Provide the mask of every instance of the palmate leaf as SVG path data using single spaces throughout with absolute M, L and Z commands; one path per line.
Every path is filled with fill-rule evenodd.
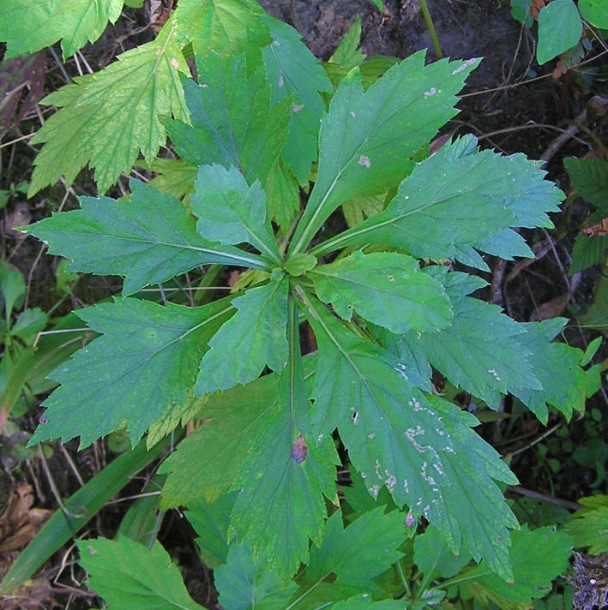
M 285 367 L 288 358 L 287 325 L 287 311 L 288 283 L 286 277 L 280 277 L 265 285 L 250 289 L 232 302 L 238 312 L 219 330 L 209 343 L 210 349 L 202 360 L 196 388 L 198 394 L 229 389 L 238 384 L 244 385 L 257 378 L 266 366 L 277 372 Z
M 303 43 L 298 32 L 286 24 L 267 15 L 264 19 L 270 30 L 273 42 L 262 50 L 267 82 L 270 84 L 273 104 L 291 95 L 291 116 L 288 135 L 283 151 L 283 157 L 286 165 L 294 174 L 300 184 L 307 184 L 312 164 L 317 158 L 318 136 L 321 118 L 326 109 L 326 104 L 319 93 L 332 93 L 333 87 L 320 63 Z
M 249 186 L 240 172 L 232 165 L 228 170 L 218 164 L 199 168 L 195 192 L 191 198 L 191 208 L 198 217 L 197 227 L 200 234 L 207 239 L 226 245 L 249 243 L 276 262 L 281 260 L 269 220 L 266 215 L 266 201 L 265 194 L 258 181 Z
M 163 306 L 151 302 L 132 299 L 117 300 L 113 303 L 105 303 L 79 311 L 78 315 L 95 331 L 103 335 L 81 350 L 50 376 L 62 385 L 42 403 L 47 408 L 45 424 L 38 426 L 31 443 L 62 437 L 64 442 L 80 434 L 82 447 L 126 424 L 134 445 L 167 408 L 180 405 L 190 400 L 200 360 L 209 339 L 232 311 L 229 300 L 224 299 L 202 307 L 191 308 L 170 304 Z
M 125 277 L 123 292 L 125 296 L 136 292 L 146 285 L 160 283 L 199 265 L 214 263 L 250 267 L 265 268 L 269 265 L 261 257 L 230 247 L 221 247 L 206 241 L 197 233 L 194 219 L 174 196 L 159 193 L 156 189 L 136 181 L 131 181 L 132 201 L 82 197 L 80 210 L 57 214 L 27 228 L 28 233 L 48 243 L 50 253 L 72 259 L 71 270 L 106 275 L 121 275 Z
M 431 157 L 416 166 L 412 174 L 401 183 L 398 193 L 384 211 L 312 250 L 318 256 L 338 248 L 374 243 L 385 244 L 402 249 L 418 257 L 444 258 L 461 260 L 467 264 L 485 268 L 485 264 L 476 253 L 476 249 L 509 259 L 515 256 L 532 256 L 531 251 L 520 236 L 509 227 L 552 226 L 546 213 L 557 211 L 562 194 L 552 183 L 544 180 L 544 173 L 522 155 L 502 156 L 490 151 L 477 151 L 475 137 L 468 136 L 443 147 Z
M 88 583 L 113 608 L 120 608 L 124 610 L 140 610 L 144 608 L 152 610 L 204 610 L 204 608 L 192 600 L 187 591 L 179 570 L 161 544 L 155 541 L 151 549 L 122 536 L 116 541 L 101 538 L 94 540 L 83 540 L 78 543 L 80 554 L 80 563 L 89 575 Z
M 25 3 L 21 0 L 4 0 L 2 4 L 2 20 L 0 20 L 0 40 L 8 42 L 5 59 L 23 54 L 31 53 L 52 45 L 62 38 L 63 59 L 74 54 L 88 42 L 93 42 L 99 38 L 105 29 L 108 22 L 115 23 L 121 13 L 124 4 L 123 0 L 29 0 Z
M 255 559 L 248 544 L 235 543 L 230 546 L 227 564 L 220 567 L 214 571 L 214 582 L 220 593 L 219 601 L 223 608 L 234 610 L 284 610 L 297 587 L 294 582 L 285 583 L 274 570 L 268 568 L 265 563 Z
M 183 46 L 191 41 L 195 54 L 202 59 L 212 52 L 219 54 L 244 52 L 259 47 L 268 45 L 272 40 L 266 24 L 263 19 L 265 12 L 258 3 L 252 0 L 182 0 L 175 11 L 175 18 L 178 25 L 178 40 Z
M 320 434 L 331 433 L 335 426 L 348 450 L 350 459 L 365 479 L 369 491 L 375 496 L 384 484 L 390 491 L 398 506 L 409 505 L 415 516 L 423 515 L 439 529 L 454 553 L 463 545 L 477 561 L 483 557 L 502 578 L 512 577 L 508 557 L 508 529 L 518 525 L 494 480 L 515 483 L 516 479 L 501 461 L 497 453 L 469 428 L 478 422 L 474 417 L 446 403 L 435 402 L 431 405 L 425 395 L 406 381 L 407 369 L 387 351 L 350 333 L 320 304 L 300 292 L 318 342 L 318 361 L 313 392 L 316 426 Z
M 61 90 L 46 97 L 44 103 L 63 107 L 50 118 L 32 140 L 32 144 L 46 143 L 36 158 L 29 197 L 46 186 L 55 182 L 64 174 L 69 183 L 87 163 L 94 169 L 99 191 L 104 192 L 117 180 L 121 173 L 130 170 L 140 152 L 150 163 L 166 140 L 165 129 L 160 120 L 160 116 L 173 116 L 187 121 L 188 115 L 179 74 L 189 74 L 189 69 L 174 39 L 173 22 L 168 22 L 161 31 L 157 39 L 120 55 L 118 60 L 99 73 L 75 79 L 76 85 L 69 85 L 67 91 Z
M 199 84 L 189 80 L 184 80 L 184 88 L 191 124 L 184 123 L 184 119 L 172 122 L 168 126 L 170 136 L 180 157 L 195 166 L 219 164 L 227 168 L 234 166 L 240 170 L 249 185 L 258 179 L 264 187 L 269 174 L 278 160 L 286 138 L 291 111 L 288 103 L 271 104 L 270 89 L 265 80 L 261 65 L 250 71 L 244 55 L 229 55 L 224 57 L 213 54 L 204 59 L 199 70 Z
M 326 303 L 331 303 L 336 313 L 346 320 L 351 320 L 353 310 L 367 320 L 384 327 L 395 333 L 402 333 L 409 330 L 418 331 L 435 331 L 448 325 L 453 317 L 451 303 L 442 285 L 429 275 L 420 271 L 418 261 L 406 255 L 394 253 L 373 253 L 365 255 L 359 250 L 349 256 L 330 264 L 316 267 L 308 274 L 312 278 L 318 297 Z
M 456 93 L 462 88 L 465 78 L 477 64 L 477 60 L 448 62 L 444 60 L 424 66 L 424 52 L 419 52 L 394 66 L 364 93 L 358 69 L 353 70 L 341 83 L 331 102 L 328 114 L 324 116 L 320 129 L 319 160 L 317 179 L 305 212 L 294 235 L 290 252 L 296 253 L 305 249 L 312 238 L 332 212 L 340 205 L 349 199 L 378 194 L 398 185 L 413 168 L 412 157 L 429 142 L 439 128 L 455 115 Z

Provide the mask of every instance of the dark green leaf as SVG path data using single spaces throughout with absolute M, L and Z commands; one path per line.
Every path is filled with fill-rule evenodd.
M 278 397 L 277 375 L 267 375 L 245 386 L 237 386 L 228 391 L 202 397 L 205 402 L 198 415 L 206 421 L 179 444 L 177 448 L 161 466 L 158 472 L 170 474 L 163 488 L 162 505 L 166 508 L 188 505 L 199 498 L 210 504 L 215 502 L 231 488 L 243 464 L 247 460 L 256 437 L 263 428 Z
M 291 98 L 291 116 L 288 136 L 282 153 L 286 165 L 294 174 L 301 184 L 307 184 L 312 164 L 317 158 L 318 135 L 321 117 L 326 110 L 326 105 L 320 94 L 333 92 L 332 85 L 318 61 L 301 40 L 301 35 L 295 30 L 281 21 L 267 16 L 265 22 L 271 31 L 273 43 L 262 50 L 267 80 L 271 87 L 272 102 L 276 103 L 287 97 Z
M 579 41 L 583 32 L 583 26 L 579 12 L 573 0 L 555 0 L 541 9 L 538 15 L 538 44 L 536 54 L 537 61 L 541 65 L 574 47 Z
M 455 114 L 456 93 L 462 88 L 465 78 L 477 64 L 477 60 L 448 62 L 444 60 L 424 66 L 424 52 L 419 52 L 394 66 L 364 93 L 357 68 L 344 80 L 332 99 L 328 114 L 323 118 L 320 135 L 320 154 L 317 179 L 306 209 L 292 241 L 292 252 L 303 251 L 328 217 L 337 207 L 349 199 L 378 194 L 398 185 L 413 168 L 412 158 L 419 149 L 427 144 L 439 128 Z
M 219 330 L 209 343 L 210 349 L 201 362 L 196 390 L 198 394 L 229 389 L 238 384 L 244 385 L 257 378 L 266 366 L 277 372 L 285 367 L 288 358 L 287 327 L 287 305 L 288 283 L 285 277 L 281 277 L 263 286 L 250 289 L 232 302 L 238 312 Z
M 592 203 L 603 211 L 608 213 L 608 204 L 607 200 L 608 190 L 608 162 L 601 159 L 583 158 L 579 159 L 575 158 L 566 158 L 564 163 L 573 184 L 579 196 Z
M 214 571 L 215 583 L 220 593 L 219 601 L 223 608 L 231 610 L 284 610 L 297 587 L 294 582 L 284 583 L 274 570 L 269 569 L 266 563 L 255 559 L 248 544 L 232 543 L 228 552 L 228 563 Z
M 201 356 L 210 337 L 232 309 L 225 299 L 202 307 L 191 308 L 170 304 L 164 307 L 152 302 L 132 299 L 117 300 L 113 303 L 104 303 L 78 312 L 79 316 L 95 331 L 104 335 L 81 350 L 50 376 L 62 385 L 42 404 L 47 407 L 46 423 L 39 425 L 32 439 L 33 443 L 60 437 L 66 441 L 80 434 L 82 447 L 126 424 L 134 445 L 167 408 L 178 406 L 190 400 Z
M 557 211 L 561 193 L 553 184 L 543 179 L 544 174 L 522 155 L 502 156 L 490 151 L 477 152 L 475 139 L 470 135 L 444 147 L 428 159 L 419 164 L 408 178 L 403 181 L 396 196 L 384 211 L 314 249 L 313 253 L 319 255 L 338 248 L 374 243 L 386 244 L 403 249 L 418 257 L 461 259 L 474 255 L 474 248 L 508 258 L 532 254 L 520 236 L 508 227 L 552 226 L 546 212 Z
M 160 283 L 199 265 L 215 263 L 240 266 L 263 268 L 268 266 L 261 257 L 230 247 L 220 247 L 206 241 L 197 233 L 194 219 L 177 199 L 137 181 L 131 181 L 132 194 L 131 201 L 108 199 L 81 198 L 81 210 L 56 214 L 28 228 L 29 233 L 49 243 L 49 252 L 73 259 L 71 270 L 108 275 L 123 275 L 125 279 L 123 295 L 131 295 L 146 285 Z
M 518 340 L 532 356 L 530 360 L 533 373 L 541 383 L 542 389 L 512 389 L 513 393 L 536 414 L 541 421 L 546 424 L 548 417 L 548 405 L 552 406 L 570 419 L 574 411 L 583 413 L 585 408 L 587 383 L 587 375 L 580 365 L 583 354 L 580 350 L 559 342 L 551 343 L 551 341 L 563 328 L 568 321 L 559 317 L 538 323 L 530 323 L 521 326 L 526 330 L 525 335 L 519 336 Z
M 469 563 L 471 559 L 470 555 L 466 553 L 454 554 L 448 547 L 439 530 L 435 527 L 429 525 L 423 533 L 416 536 L 414 542 L 414 563 L 416 567 L 425 577 L 425 582 L 431 582 L 439 578 L 449 578 L 457 574 Z
M 532 605 L 532 600 L 543 597 L 552 590 L 552 580 L 568 570 L 568 560 L 571 555 L 573 541 L 568 535 L 546 526 L 530 532 L 526 524 L 521 530 L 512 533 L 512 546 L 510 550 L 511 563 L 513 567 L 514 582 L 508 583 L 493 574 L 488 574 L 487 566 L 483 563 L 467 572 L 467 578 L 474 579 L 476 583 L 494 595 L 505 600 L 513 600 Z M 499 602 L 499 607 L 506 607 Z
M 196 542 L 202 559 L 206 567 L 213 569 L 222 564 L 227 563 L 229 550 L 228 539 L 228 530 L 230 522 L 230 517 L 236 498 L 236 494 L 225 493 L 212 503 L 208 502 L 201 498 L 188 503 L 188 510 L 185 515 L 197 534 Z
M 265 564 L 273 568 L 283 578 L 293 575 L 301 562 L 307 559 L 310 538 L 317 543 L 322 537 L 327 510 L 324 496 L 337 504 L 335 481 L 338 458 L 332 438 L 316 434 L 311 424 L 311 408 L 304 384 L 294 303 L 290 303 L 290 328 L 289 332 L 290 356 L 288 366 L 279 378 L 279 399 L 267 413 L 264 424 L 232 489 L 240 491 L 232 516 L 230 533 L 241 539 L 250 539 L 255 557 L 263 556 L 266 560 Z
M 103 538 L 83 540 L 78 543 L 80 554 L 80 563 L 89 575 L 88 583 L 110 606 L 124 610 L 140 610 L 144 608 L 151 610 L 200 610 L 204 608 L 192 600 L 187 591 L 178 569 L 160 543 L 155 542 L 151 549 L 122 536 L 117 542 Z
M 269 44 L 271 39 L 268 29 L 262 18 L 266 13 L 255 0 L 210 0 L 202 2 L 198 0 L 181 0 L 174 14 L 178 25 L 178 39 L 183 47 L 190 41 L 197 57 L 206 58 L 210 54 L 239 53 Z
M 351 597 L 345 601 L 341 601 L 332 606 L 332 610 L 403 610 L 404 604 L 403 600 L 386 600 L 374 602 L 370 594 L 362 594 Z
M 171 122 L 168 126 L 169 133 L 177 151 L 184 160 L 195 166 L 218 163 L 227 168 L 234 166 L 242 172 L 247 182 L 251 185 L 257 178 L 265 188 L 267 178 L 278 160 L 287 135 L 287 129 L 291 116 L 291 110 L 287 100 L 271 106 L 271 93 L 260 68 L 250 73 L 243 55 L 222 56 L 211 54 L 201 63 L 198 84 L 191 80 L 184 80 L 185 99 L 190 113 L 191 125 L 180 121 Z
M 384 327 L 395 333 L 402 333 L 408 331 L 435 331 L 448 325 L 453 317 L 451 303 L 443 287 L 437 280 L 420 271 L 418 260 L 403 254 L 391 253 L 373 253 L 365 255 L 359 250 L 333 263 L 315 268 L 309 275 L 312 279 L 319 298 L 326 303 L 331 303 L 336 313 L 346 320 L 350 320 L 354 311 L 367 320 Z
M 190 200 L 192 210 L 198 217 L 197 228 L 200 234 L 206 239 L 226 245 L 236 245 L 248 242 L 264 254 L 278 262 L 280 258 L 270 223 L 266 215 L 266 199 L 265 194 L 258 181 L 249 186 L 240 172 L 233 165 L 228 169 L 216 164 L 199 167 L 196 183 L 196 189 Z
M 523 390 L 542 390 L 542 385 L 533 373 L 532 353 L 519 338 L 525 334 L 525 328 L 502 313 L 499 307 L 467 296 L 457 296 L 461 291 L 457 284 L 460 274 L 449 274 L 445 276 L 445 286 L 454 306 L 454 318 L 450 326 L 435 333 L 407 333 L 405 339 L 414 353 L 424 354 L 428 362 L 454 383 L 476 396 L 480 397 L 491 407 L 498 408 L 501 394 Z
M 360 590 L 370 589 L 376 593 L 380 587 L 372 582 L 375 577 L 390 569 L 391 565 L 404 556 L 397 548 L 405 541 L 404 515 L 396 510 L 385 515 L 383 505 L 361 515 L 345 529 L 343 524 L 341 511 L 336 511 L 327 522 L 321 545 L 313 547 L 305 576 L 305 582 L 313 585 L 326 579 L 332 574 L 336 576 L 336 583 L 344 585 L 349 584 Z
M 322 435 L 331 432 L 336 425 L 348 450 L 351 461 L 364 477 L 369 491 L 375 496 L 384 484 L 391 492 L 398 506 L 408 504 L 416 517 L 424 516 L 439 529 L 454 553 L 464 546 L 475 559 L 486 558 L 497 573 L 506 578 L 511 576 L 508 560 L 508 527 L 517 527 L 517 522 L 504 501 L 493 479 L 514 483 L 516 479 L 500 460 L 498 454 L 469 428 L 479 423 L 475 418 L 447 402 L 433 400 L 432 406 L 426 396 L 407 381 L 407 369 L 389 353 L 349 332 L 319 304 L 302 294 L 318 343 L 318 362 L 313 393 L 318 430 Z

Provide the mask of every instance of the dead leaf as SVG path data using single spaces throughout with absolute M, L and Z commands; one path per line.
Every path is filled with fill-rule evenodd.
M 541 321 L 558 317 L 562 314 L 571 298 L 572 294 L 568 292 L 540 305 L 534 310 L 530 316 L 529 321 Z
M 0 517 L 0 557 L 24 547 L 32 540 L 42 525 L 51 515 L 52 511 L 44 509 L 33 508 L 34 500 L 32 487 L 28 484 L 20 484 L 13 493 L 4 512 Z

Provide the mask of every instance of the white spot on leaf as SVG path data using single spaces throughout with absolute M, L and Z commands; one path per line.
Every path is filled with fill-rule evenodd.
M 424 97 L 427 98 L 435 95 L 442 92 L 440 91 L 442 90 L 435 88 L 437 87 L 431 87 L 429 90 L 424 93 Z
M 370 158 L 364 155 L 361 155 L 358 161 L 359 165 L 369 168 L 371 167 L 371 163 Z

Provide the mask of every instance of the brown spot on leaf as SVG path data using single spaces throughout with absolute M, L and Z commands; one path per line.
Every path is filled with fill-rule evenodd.
M 292 445 L 291 452 L 291 456 L 294 461 L 298 464 L 302 463 L 306 458 L 308 452 L 308 448 L 305 441 L 304 436 L 300 434 Z

